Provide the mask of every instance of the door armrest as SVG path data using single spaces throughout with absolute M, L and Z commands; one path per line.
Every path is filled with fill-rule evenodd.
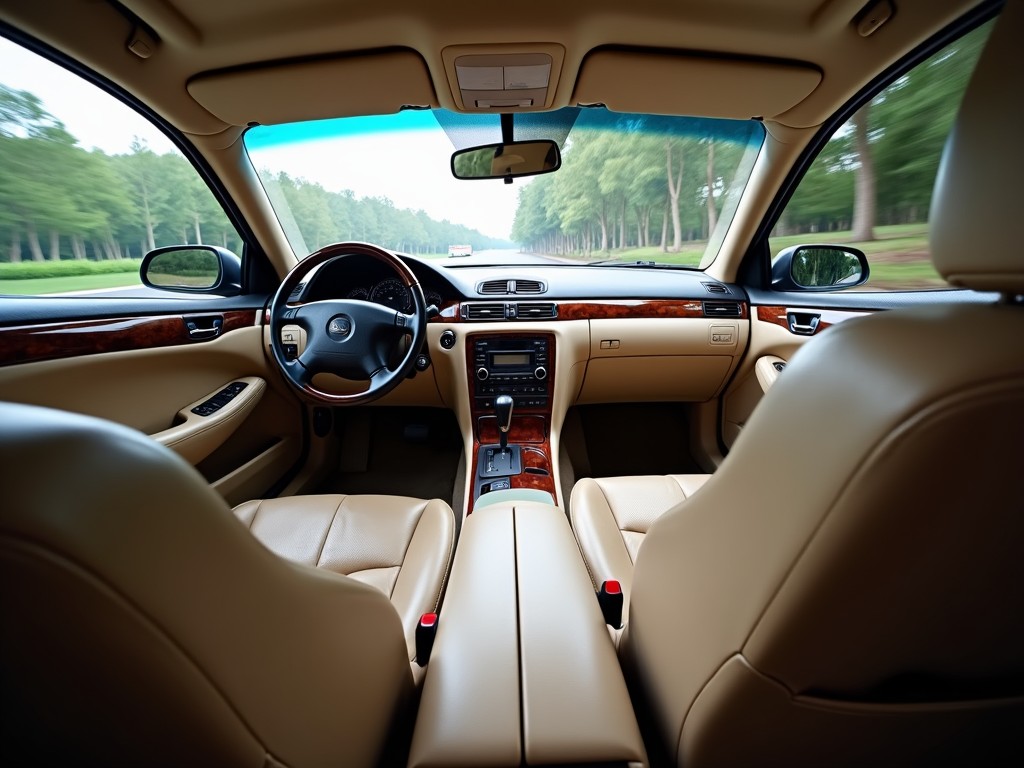
M 265 380 L 257 377 L 244 377 L 228 383 L 220 389 L 184 407 L 177 413 L 174 426 L 150 436 L 155 440 L 171 448 L 192 464 L 196 464 L 213 452 L 241 425 L 260 400 L 266 388 Z

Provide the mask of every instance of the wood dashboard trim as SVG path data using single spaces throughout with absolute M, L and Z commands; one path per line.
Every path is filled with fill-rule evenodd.
M 548 492 L 554 501 L 556 497 L 554 480 L 550 458 L 551 454 L 550 440 L 546 439 L 541 443 L 530 444 L 518 442 L 514 434 L 510 440 L 510 444 L 520 444 L 522 453 L 523 473 L 509 477 L 511 489 L 534 489 Z M 479 460 L 479 453 L 484 444 L 475 439 L 473 448 L 472 465 L 474 476 L 473 484 L 467 506 L 467 514 L 472 514 L 478 500 L 473 498 L 475 485 L 478 480 L 475 475 Z
M 37 324 L 0 328 L 0 366 L 67 358 L 85 355 L 201 343 L 205 340 L 191 340 L 185 324 L 185 315 L 169 315 L 102 319 L 57 323 Z M 201 317 L 222 316 L 223 322 L 217 339 L 234 330 L 255 325 L 255 310 L 247 309 L 223 312 L 191 313 L 186 315 Z
M 655 299 L 591 300 L 569 301 L 546 301 L 542 298 L 524 297 L 504 297 L 491 301 L 484 299 L 474 299 L 471 303 L 516 303 L 523 301 L 554 304 L 557 308 L 557 316 L 553 318 L 518 318 L 523 322 L 553 322 L 569 320 L 592 319 L 673 318 L 698 318 L 717 319 L 704 313 L 702 300 Z M 461 303 L 451 303 L 444 306 L 430 322 L 461 323 L 473 324 L 461 316 Z M 741 315 L 727 319 L 745 320 L 749 315 L 748 303 L 740 300 Z M 489 322 L 504 322 L 500 319 Z

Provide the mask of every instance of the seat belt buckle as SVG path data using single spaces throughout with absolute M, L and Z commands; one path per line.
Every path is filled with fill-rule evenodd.
M 416 659 L 416 663 L 421 667 L 426 666 L 430 656 L 436 634 L 438 622 L 438 615 L 435 613 L 425 613 L 421 617 L 417 625 L 415 633 Z
M 607 580 L 602 583 L 597 595 L 598 600 L 602 613 L 607 624 L 616 629 L 620 629 L 622 625 L 623 595 L 620 582 L 616 580 Z

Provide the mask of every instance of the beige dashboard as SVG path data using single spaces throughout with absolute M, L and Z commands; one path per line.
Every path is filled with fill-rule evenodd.
M 465 321 L 458 305 L 446 308 L 427 325 L 426 349 L 431 365 L 375 403 L 381 405 L 444 407 L 454 412 L 464 437 L 467 466 L 466 496 L 471 509 L 474 452 L 485 442 L 487 415 L 475 393 L 473 347 L 478 340 L 549 338 L 553 349 L 544 407 L 516 411 L 533 415 L 541 425 L 537 448 L 548 460 L 539 471 L 549 474 L 551 483 L 530 485 L 550 492 L 556 504 L 564 505 L 568 499 L 561 499 L 560 435 L 568 410 L 575 405 L 638 402 L 708 403 L 721 395 L 747 348 L 750 330 L 748 305 L 742 302 L 735 317 L 706 317 L 700 301 L 660 300 L 598 300 L 557 303 L 557 319 Z M 330 391 L 351 392 L 357 384 L 319 374 L 316 385 Z

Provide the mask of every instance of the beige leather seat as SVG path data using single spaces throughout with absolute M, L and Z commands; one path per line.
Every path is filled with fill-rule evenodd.
M 650 527 L 658 517 L 689 498 L 706 482 L 710 474 L 605 477 L 580 479 L 573 488 L 570 500 L 570 520 L 584 558 L 596 587 L 606 580 L 619 580 L 624 596 L 624 616 L 627 610 L 637 552 Z
M 438 609 L 454 546 L 454 514 L 444 501 L 381 495 L 311 495 L 245 502 L 233 511 L 261 542 L 277 555 L 304 565 L 329 570 L 373 586 L 389 597 L 402 619 L 410 662 L 415 659 L 415 628 L 421 615 Z
M 411 724 L 402 719 L 414 688 L 400 617 L 379 588 L 279 558 L 258 543 L 196 471 L 168 449 L 134 431 L 97 419 L 24 405 L 0 404 L 0 466 L 5 480 L 0 515 L 0 675 L 2 690 L 0 719 L 5 755 L 42 764 L 217 765 L 245 766 L 375 765 Z
M 637 556 L 629 615 L 619 652 L 655 722 L 667 761 L 692 768 L 720 765 L 1020 765 L 1024 750 L 1024 519 L 1020 481 L 1024 427 L 1024 253 L 1019 234 L 1021 188 L 1024 183 L 1024 103 L 1019 48 L 1024 31 L 1024 2 L 1009 1 L 967 93 L 942 164 L 931 213 L 931 243 L 936 270 L 956 284 L 1005 295 L 982 304 L 952 303 L 889 311 L 834 327 L 804 347 L 762 401 L 729 456 L 697 496 L 654 522 Z

